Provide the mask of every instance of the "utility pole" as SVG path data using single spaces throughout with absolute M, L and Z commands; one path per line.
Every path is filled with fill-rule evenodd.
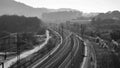
M 71 45 L 72 43 L 71 48 L 71 68 L 73 67 L 74 60 L 73 57 L 73 52 L 72 48 L 73 42 L 73 38 L 70 37 L 71 41 Z
M 2 65 L 2 68 L 4 68 L 4 62 L 0 62 L 0 65 Z
M 3 50 L 5 54 L 4 55 L 3 63 L 2 61 L 0 65 L 2 65 L 2 68 L 4 68 L 4 62 L 6 59 L 7 58 L 6 51 L 7 50 L 6 45 L 8 43 L 6 42 L 8 38 L 4 37 L 6 38 L 1 39 L 3 40 L 3 45 L 1 45 L 6 47 L 4 47 L 3 48 Z
M 63 24 L 61 24 L 62 34 L 62 38 L 63 36 Z
M 19 64 L 20 60 L 20 47 L 21 45 L 20 36 L 17 32 L 17 65 Z M 19 66 L 17 66 L 17 67 L 18 67 Z
M 86 26 L 83 24 L 81 24 L 81 37 L 83 37 L 85 30 Z
M 7 54 L 6 56 L 7 51 L 5 50 L 7 50 L 6 46 L 7 48 L 6 44 L 9 42 L 6 41 L 8 41 L 5 37 L 4 43 L 5 43 L 4 47 L 5 45 L 4 54 L 5 52 L 4 59 L 5 61 L 7 57 Z

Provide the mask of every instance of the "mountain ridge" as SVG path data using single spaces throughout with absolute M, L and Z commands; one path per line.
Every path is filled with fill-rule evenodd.
M 93 16 L 93 14 L 88 14 L 84 15 L 84 13 L 78 10 L 69 8 L 65 8 L 55 9 L 41 8 L 36 8 L 32 7 L 20 2 L 18 2 L 14 0 L 0 0 L 0 10 L 1 8 L 0 12 L 0 16 L 3 15 L 16 15 L 20 16 L 33 17 L 37 17 L 44 20 L 45 20 L 45 23 L 47 19 L 49 21 L 53 20 L 51 21 L 56 21 L 56 20 L 61 22 L 66 21 L 71 19 L 75 19 L 80 16 L 85 16 L 85 17 L 89 16 Z M 44 15 L 49 16 L 44 19 Z M 49 17 L 51 17 L 51 14 L 54 19 L 48 18 Z
M 41 18 L 41 14 L 45 12 L 49 12 L 49 10 L 45 8 L 34 8 L 19 2 L 17 2 L 13 0 L 0 0 L 0 6 L 1 12 L 0 10 L 0 15 L 6 15 L 4 14 L 13 15 L 18 15 L 31 16 L 29 17 L 34 16 L 36 16 L 40 18 Z

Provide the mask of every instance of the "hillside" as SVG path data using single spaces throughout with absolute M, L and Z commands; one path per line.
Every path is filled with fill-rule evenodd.
M 64 22 L 68 20 L 75 19 L 79 16 L 83 15 L 82 14 L 81 12 L 73 11 L 59 11 L 55 12 L 45 13 L 42 15 L 43 19 L 42 17 L 43 21 L 51 22 L 55 23 L 54 22 L 58 23 L 56 22 Z
M 116 10 L 117 11 L 110 11 L 106 13 L 101 13 L 95 17 L 97 20 L 98 18 L 103 20 L 104 19 L 113 19 L 117 20 L 120 19 L 120 12 Z
M 41 20 L 36 17 L 27 17 L 14 15 L 10 16 L 12 15 L 8 16 L 10 15 L 2 15 L 4 16 L 0 16 L 0 33 L 3 32 L 11 32 L 9 33 L 13 32 L 11 33 L 20 32 L 36 32 L 40 30 L 41 29 L 42 29 L 43 24 Z
M 99 29 L 110 30 L 119 29 L 120 27 L 120 22 L 119 24 L 120 20 L 120 12 L 118 11 L 111 11 L 113 12 L 101 13 L 95 17 L 94 17 L 92 21 L 92 25 L 98 28 Z
M 21 15 L 19 16 L 23 15 L 29 17 L 35 17 L 35 16 L 39 18 L 42 18 L 42 14 L 44 13 L 53 12 L 66 11 L 73 11 L 74 9 L 63 8 L 59 9 L 54 9 L 40 8 L 34 8 L 27 5 L 23 3 L 17 2 L 13 0 L 0 0 L 0 15 L 8 14 L 11 15 Z
M 0 0 L 0 15 L 8 14 L 11 15 L 23 15 L 28 17 L 29 16 L 33 16 L 31 17 L 36 16 L 40 18 L 41 18 L 41 14 L 45 12 L 49 12 L 51 10 L 44 8 L 35 8 L 31 7 L 19 2 L 17 2 L 13 0 Z
M 88 17 L 91 17 L 96 16 L 97 13 L 94 13 L 86 14 L 82 12 L 75 9 L 65 8 L 55 9 L 41 8 L 34 8 L 23 3 L 15 1 L 16 0 L 0 0 L 0 16 L 3 15 L 16 15 L 30 17 L 37 17 L 41 19 L 45 22 L 50 22 L 54 23 L 61 22 L 59 23 L 67 21 L 74 19 L 80 19 L 78 20 L 85 18 L 83 19 L 88 19 Z

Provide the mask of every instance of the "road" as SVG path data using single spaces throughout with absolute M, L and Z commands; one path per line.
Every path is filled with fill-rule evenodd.
M 90 41 L 85 39 L 84 41 L 85 49 L 85 55 L 84 60 L 82 64 L 81 68 L 97 68 L 97 63 L 96 54 L 94 49 L 93 46 Z

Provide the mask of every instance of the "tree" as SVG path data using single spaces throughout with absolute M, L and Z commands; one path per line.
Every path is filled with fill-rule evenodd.
M 11 32 L 36 32 L 40 29 L 43 24 L 43 22 L 39 19 L 36 17 L 28 17 L 13 15 L 2 15 L 4 16 L 0 16 L 0 32 L 4 31 Z
M 81 24 L 81 34 L 82 38 L 86 29 L 86 25 L 85 24 Z
M 111 38 L 116 41 L 120 39 L 120 30 L 113 30 L 110 34 Z

